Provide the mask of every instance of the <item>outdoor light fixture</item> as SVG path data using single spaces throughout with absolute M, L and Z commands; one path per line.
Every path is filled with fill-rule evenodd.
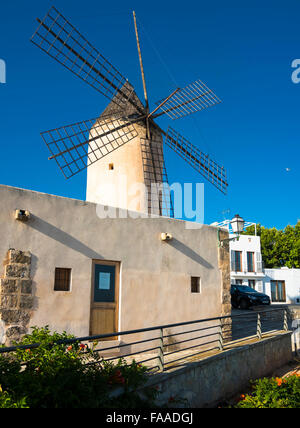
M 243 231 L 245 223 L 244 219 L 242 218 L 241 218 L 237 213 L 233 219 L 232 219 L 230 223 L 233 231 L 233 233 L 240 235 L 241 232 Z
M 22 210 L 19 209 L 15 210 L 15 219 L 19 221 L 25 222 L 29 220 L 30 218 L 30 212 L 27 210 Z
M 232 238 L 225 239 L 221 240 L 220 237 L 220 228 L 218 228 L 218 246 L 221 247 L 222 247 L 225 242 L 227 242 L 235 240 L 239 240 L 240 235 L 242 232 L 244 228 L 245 222 L 243 218 L 238 215 L 240 214 L 236 214 L 234 218 L 232 219 L 230 223 L 232 228 L 233 234 L 237 235 Z
M 168 233 L 161 233 L 161 235 L 160 236 L 162 241 L 171 241 L 173 238 L 172 234 Z

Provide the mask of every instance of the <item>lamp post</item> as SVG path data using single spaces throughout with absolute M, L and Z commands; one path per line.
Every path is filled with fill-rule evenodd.
M 221 247 L 223 246 L 225 242 L 227 242 L 235 240 L 239 240 L 240 235 L 242 232 L 244 228 L 245 222 L 243 218 L 238 215 L 240 214 L 236 214 L 234 218 L 232 219 L 230 223 L 232 228 L 233 233 L 237 235 L 232 238 L 229 238 L 221 240 L 220 237 L 220 228 L 218 228 L 218 246 Z
M 236 214 L 234 218 L 232 219 L 230 223 L 232 227 L 233 233 L 240 235 L 244 228 L 245 222 L 243 218 L 238 215 L 240 214 Z

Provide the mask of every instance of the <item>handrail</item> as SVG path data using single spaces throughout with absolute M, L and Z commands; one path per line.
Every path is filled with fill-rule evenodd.
M 179 323 L 166 324 L 162 325 L 145 328 L 112 333 L 103 334 L 99 335 L 78 337 L 73 339 L 66 339 L 57 341 L 53 343 L 58 345 L 63 344 L 70 344 L 80 342 L 92 342 L 98 341 L 112 337 L 123 336 L 127 335 L 159 330 L 161 331 L 165 329 L 206 322 L 217 321 L 221 322 L 222 320 L 231 319 L 248 316 L 252 315 L 252 314 L 246 314 L 240 313 L 242 314 L 228 315 L 222 316 L 197 320 L 187 321 Z M 6 353 L 13 352 L 20 349 L 32 349 L 37 348 L 41 345 L 38 343 L 27 345 L 19 345 L 8 347 L 0 347 L 0 353 Z M 281 308 L 268 309 L 263 311 L 255 312 L 253 314 L 255 316 L 267 313 L 283 311 L 285 314 L 286 308 L 280 307 Z M 103 348 L 108 349 L 116 348 L 116 346 L 108 348 Z M 154 338 L 151 340 L 156 340 L 160 338 Z M 168 335 L 164 337 L 169 337 L 173 335 Z M 180 334 L 181 333 L 175 333 L 174 335 Z M 104 349 L 101 349 L 98 351 L 102 351 Z M 218 327 L 217 325 L 212 327 Z M 141 343 L 144 341 L 140 341 Z

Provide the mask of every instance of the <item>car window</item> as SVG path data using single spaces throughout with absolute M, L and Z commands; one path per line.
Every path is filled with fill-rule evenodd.
M 246 286 L 237 286 L 237 289 L 242 292 L 247 292 L 256 293 L 258 292 L 254 289 L 250 287 Z

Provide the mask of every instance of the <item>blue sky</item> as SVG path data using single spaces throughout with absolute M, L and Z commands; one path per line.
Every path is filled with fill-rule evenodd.
M 5 60 L 7 68 L 7 84 L 0 84 L 0 134 L 1 154 L 0 183 L 84 200 L 86 177 L 85 171 L 69 180 L 65 179 L 54 162 L 48 161 L 48 151 L 38 133 L 52 128 L 95 117 L 103 111 L 108 101 L 31 44 L 29 40 L 37 25 L 35 17 L 42 18 L 53 3 L 104 56 L 108 58 L 135 87 L 139 95 L 143 96 L 132 17 L 133 8 L 141 25 L 141 40 L 147 84 L 151 106 L 178 86 L 182 87 L 200 78 L 223 100 L 222 104 L 178 121 L 160 120 L 160 126 L 165 127 L 169 124 L 227 168 L 229 183 L 228 195 L 224 196 L 210 184 L 205 182 L 205 223 L 222 220 L 238 213 L 248 221 L 259 222 L 266 226 L 282 228 L 289 224 L 295 224 L 300 217 L 299 185 L 300 181 L 300 85 L 292 82 L 292 61 L 300 57 L 300 38 L 299 27 L 300 5 L 297 0 L 205 1 L 124 1 L 104 2 L 90 0 L 83 3 L 76 0 L 26 1 L 17 0 L 13 2 L 2 2 L 0 20 L 0 59 Z M 166 160 L 170 182 L 197 182 L 203 180 L 173 152 L 166 148 Z

